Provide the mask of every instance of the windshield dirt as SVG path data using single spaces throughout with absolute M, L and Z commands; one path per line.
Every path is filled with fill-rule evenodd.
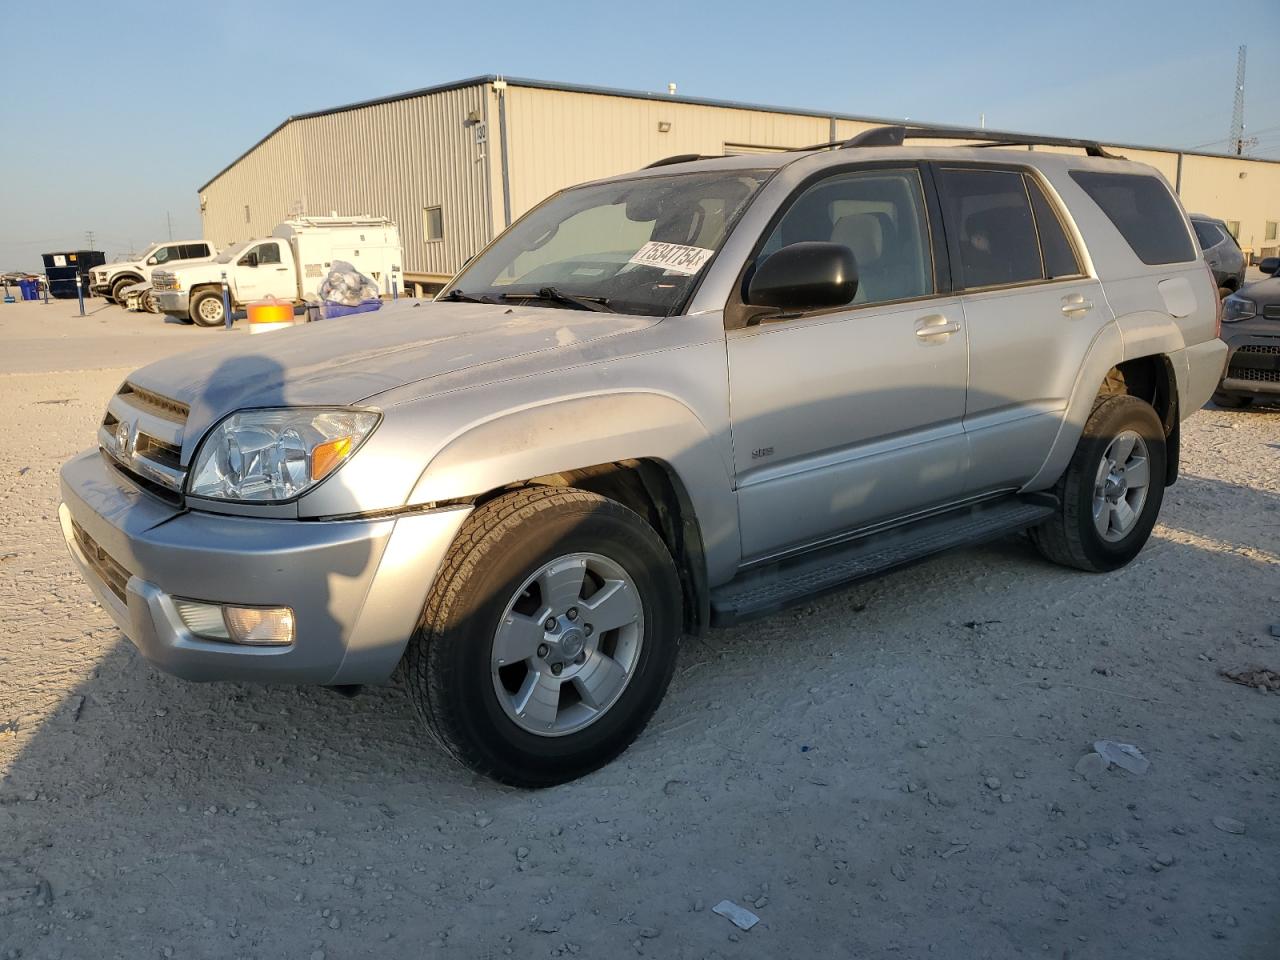
M 646 177 L 569 189 L 549 199 L 508 230 L 441 294 L 441 300 L 511 302 L 664 317 L 679 309 L 747 204 L 772 171 L 736 170 Z

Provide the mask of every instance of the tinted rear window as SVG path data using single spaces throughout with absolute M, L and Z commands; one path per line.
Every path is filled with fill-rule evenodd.
M 1194 261 L 1196 253 L 1186 229 L 1183 218 L 1164 184 L 1158 178 L 1136 174 L 1118 174 L 1075 170 L 1070 175 L 1098 205 L 1117 228 L 1140 259 L 1150 265 Z
M 1203 249 L 1208 249 L 1219 243 L 1223 238 L 1223 234 L 1215 225 L 1200 221 L 1193 221 L 1192 223 L 1199 242 Z
M 1042 266 L 1035 224 L 1022 174 L 1017 170 L 1003 171 L 969 168 L 945 168 L 938 171 L 942 184 L 948 224 L 958 227 L 959 253 L 963 285 L 968 289 L 1019 283 L 1043 279 Z
M 1081 275 L 1082 271 L 1073 248 L 1057 215 L 1041 188 L 1031 177 L 1025 178 L 1035 217 L 1044 265 L 1045 278 L 1052 279 Z

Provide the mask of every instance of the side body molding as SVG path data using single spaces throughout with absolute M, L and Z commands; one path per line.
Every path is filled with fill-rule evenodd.
M 666 465 L 681 482 L 696 513 L 706 556 L 708 583 L 713 586 L 732 577 L 739 563 L 740 551 L 735 493 L 721 447 L 690 408 L 666 394 L 624 391 L 551 401 L 511 411 L 472 425 L 451 438 L 430 461 L 411 494 L 410 503 L 430 503 L 469 498 L 521 480 L 616 461 L 650 458 Z

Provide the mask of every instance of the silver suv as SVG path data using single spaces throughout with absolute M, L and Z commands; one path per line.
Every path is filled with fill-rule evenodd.
M 948 548 L 1026 529 L 1049 560 L 1085 571 L 1115 570 L 1142 549 L 1178 467 L 1179 421 L 1206 402 L 1223 372 L 1217 293 L 1185 214 L 1159 172 L 1076 141 L 1077 153 L 904 145 L 926 130 L 879 128 L 848 142 L 775 155 L 673 161 L 556 193 L 496 239 L 431 303 L 398 302 L 374 316 L 324 322 L 157 363 L 134 372 L 111 399 L 94 448 L 63 466 L 61 524 L 73 556 L 105 608 L 148 660 L 180 677 L 349 685 L 386 681 L 399 668 L 424 724 L 456 759 L 508 783 L 539 787 L 575 778 L 613 759 L 639 734 L 665 693 L 682 635 L 761 614 Z

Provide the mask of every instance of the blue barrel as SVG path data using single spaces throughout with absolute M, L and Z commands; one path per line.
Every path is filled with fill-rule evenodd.
M 19 285 L 23 301 L 29 301 L 36 300 L 38 296 L 37 287 L 37 282 L 29 279 L 20 279 Z

